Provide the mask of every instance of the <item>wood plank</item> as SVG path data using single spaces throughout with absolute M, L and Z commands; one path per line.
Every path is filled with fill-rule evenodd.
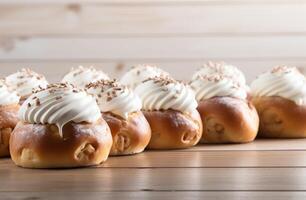
M 159 66 L 170 73 L 174 78 L 181 80 L 189 80 L 195 70 L 199 68 L 206 60 L 185 60 L 179 61 L 171 60 L 167 61 L 153 60 L 131 60 L 120 61 L 120 60 L 111 62 L 106 60 L 101 59 L 88 62 L 82 60 L 52 61 L 49 60 L 45 61 L 26 60 L 22 61 L 15 60 L 8 62 L 0 60 L 0 77 L 4 77 L 24 67 L 29 67 L 38 72 L 46 75 L 47 79 L 51 82 L 56 82 L 60 80 L 66 72 L 68 72 L 71 67 L 75 67 L 80 65 L 87 66 L 93 66 L 104 71 L 112 77 L 119 78 L 132 66 L 143 63 L 150 63 Z M 228 60 L 228 62 L 240 68 L 245 74 L 249 83 L 259 74 L 274 66 L 279 65 L 298 66 L 305 74 L 306 60 L 286 60 L 280 59 L 278 60 L 265 60 L 261 61 L 255 60 Z
M 194 3 L 201 4 L 224 4 L 222 5 L 231 4 L 267 4 L 276 3 L 274 4 L 285 3 L 289 4 L 296 3 L 303 3 L 306 1 L 304 0 L 1 0 L 0 4 L 26 4 L 30 3 L 39 4 L 63 4 L 72 3 L 89 4 L 93 3 L 94 4 L 113 4 L 124 5 L 147 4 L 168 4 L 172 3 L 179 4 L 177 3 L 190 4 L 196 4 Z
M 155 168 L 145 169 L 97 168 L 85 169 L 63 170 L 27 170 L 15 167 L 9 169 L 0 169 L 0 173 L 1 177 L 0 182 L 1 186 L 0 191 L 10 192 L 17 191 L 48 191 L 52 192 L 69 191 L 97 192 L 132 191 L 156 191 L 225 191 L 282 191 L 306 191 L 306 168 L 208 168 Z
M 114 3 L 94 4 L 81 4 L 75 3 L 71 4 L 25 4 L 21 5 L 11 4 L 2 4 L 0 7 L 0 35 L 5 36 L 62 35 L 100 35 L 112 37 L 118 36 L 165 35 L 194 35 L 237 34 L 295 34 L 304 35 L 306 31 L 304 24 L 306 6 L 305 1 L 298 1 L 303 3 L 288 3 L 282 4 L 276 3 L 260 4 L 245 4 L 233 3 L 224 5 L 225 1 L 221 3 L 200 4 L 195 2 L 187 4 L 180 5 L 169 2 L 165 5 L 155 3 L 144 5 L 142 3 L 131 6 L 127 3 L 122 5 Z
M 147 151 L 143 153 L 131 156 L 117 157 L 110 157 L 103 166 L 106 168 L 215 168 L 221 168 L 219 167 L 228 168 L 251 167 L 283 167 L 306 167 L 306 151 L 191 151 L 187 152 L 183 151 Z M 0 168 L 5 169 L 15 167 L 10 159 L 2 159 L 0 162 Z
M 147 38 L 145 37 L 131 38 L 61 38 L 43 37 L 13 40 L 4 40 L 5 42 L 0 50 L 0 60 L 25 59 L 47 59 L 51 60 L 70 59 L 102 59 L 112 61 L 116 60 L 137 59 L 184 60 L 189 59 L 208 60 L 221 59 L 225 60 L 230 59 L 251 59 L 253 60 L 286 58 L 288 59 L 305 60 L 306 44 L 306 36 L 293 37 L 289 36 L 245 37 L 224 37 L 213 36 L 209 37 L 201 37 L 197 38 L 191 37 L 160 37 L 155 37 Z
M 99 200 L 103 199 L 114 200 L 130 199 L 137 200 L 144 200 L 142 199 L 151 200 L 161 199 L 174 200 L 180 199 L 189 200 L 199 199 L 212 200 L 220 200 L 224 199 L 231 200 L 243 199 L 252 200 L 286 200 L 290 199 L 301 200 L 305 200 L 306 196 L 306 192 L 280 192 L 282 191 L 274 192 L 224 192 L 220 191 L 216 192 L 199 192 L 201 191 L 183 192 L 178 191 L 176 192 L 136 192 L 131 192 L 0 192 L 0 196 L 4 199 L 11 199 L 9 200 L 20 199 L 32 200 L 41 199 L 66 200 L 68 196 L 70 199 L 79 200 L 77 199 L 84 200 L 82 199 L 91 200 Z

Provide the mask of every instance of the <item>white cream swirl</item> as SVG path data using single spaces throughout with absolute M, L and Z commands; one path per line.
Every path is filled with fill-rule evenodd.
M 81 66 L 77 67 L 79 68 L 72 68 L 69 73 L 67 73 L 64 77 L 61 82 L 65 82 L 70 83 L 76 86 L 76 87 L 83 88 L 88 84 L 99 80 L 108 80 L 110 79 L 108 75 L 103 72 L 103 71 L 95 69 L 94 67 L 90 67 L 88 68 Z
M 246 99 L 247 97 L 247 91 L 245 87 L 241 87 L 239 83 L 233 80 L 232 78 L 218 74 L 213 74 L 209 75 L 201 75 L 197 76 L 197 78 L 192 80 L 190 83 L 191 88 L 195 91 L 195 93 L 197 101 L 200 101 L 208 99 L 215 97 L 226 97 L 224 96 L 231 97 L 241 99 Z
M 129 114 L 141 110 L 142 106 L 140 98 L 132 91 L 125 86 L 121 85 L 115 81 L 105 80 L 100 80 L 100 81 L 90 84 L 86 87 L 86 91 L 90 94 L 94 95 L 100 108 L 101 112 L 110 112 L 114 114 L 118 115 L 127 120 Z
M 212 62 L 210 61 L 202 66 L 202 67 L 193 74 L 192 79 L 192 80 L 197 79 L 198 76 L 209 76 L 213 74 L 218 74 L 224 76 L 226 76 L 233 79 L 241 85 L 246 85 L 246 80 L 244 74 L 236 67 L 232 65 L 227 64 L 224 62 Z
M 20 98 L 15 91 L 11 91 L 7 86 L 4 80 L 0 80 L 0 106 L 4 106 L 8 105 L 17 104 L 19 103 Z
M 256 97 L 267 96 L 277 96 L 294 101 L 298 105 L 306 105 L 306 80 L 304 75 L 302 74 L 294 67 L 278 66 L 267 72 L 260 75 L 252 82 L 251 86 L 252 96 Z
M 169 73 L 168 73 L 161 69 L 155 66 L 145 65 L 138 65 L 133 67 L 123 75 L 119 82 L 124 85 L 128 86 L 129 88 L 134 89 L 145 80 L 151 78 L 158 76 L 169 76 Z
M 60 135 L 62 136 L 62 129 L 65 124 L 72 121 L 77 123 L 82 122 L 87 122 L 92 123 L 98 120 L 101 116 L 100 111 L 95 99 L 84 91 L 76 89 L 73 85 L 67 84 L 52 84 L 47 87 L 47 89 L 44 89 L 32 94 L 22 105 L 19 112 L 19 116 L 21 120 L 29 123 L 50 124 L 54 124 L 58 126 Z
M 155 77 L 144 81 L 139 85 L 135 88 L 135 93 L 141 98 L 143 106 L 143 110 L 153 111 L 156 110 L 166 110 L 171 109 L 183 112 L 184 113 L 192 113 L 196 108 L 198 104 L 195 98 L 194 92 L 189 88 L 189 86 L 168 77 Z
M 46 88 L 46 87 L 48 83 L 44 76 L 26 68 L 24 68 L 19 71 L 10 75 L 5 78 L 5 82 L 6 82 L 9 88 L 17 92 L 17 93 L 21 98 L 25 98 L 32 94 L 32 91 L 37 89 Z

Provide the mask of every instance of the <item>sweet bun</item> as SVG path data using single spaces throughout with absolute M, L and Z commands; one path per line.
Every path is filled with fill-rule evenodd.
M 143 104 L 143 112 L 151 127 L 152 134 L 150 142 L 148 146 L 149 149 L 176 149 L 192 147 L 198 143 L 202 135 L 202 125 L 200 116 L 197 110 L 197 103 L 193 92 L 188 86 L 169 77 L 154 77 L 146 80 L 136 87 L 135 92 L 141 97 Z
M 22 104 L 26 99 L 28 97 L 31 95 L 33 90 L 42 89 L 42 88 L 46 88 L 48 83 L 46 79 L 43 75 L 37 73 L 28 68 L 24 68 L 6 77 L 5 80 L 6 83 L 10 89 L 17 92 L 18 96 L 20 96 L 20 104 Z
M 10 149 L 11 157 L 15 164 L 22 167 L 31 168 L 56 168 L 79 167 L 98 165 L 107 159 L 112 145 L 112 139 L 109 127 L 101 116 L 98 105 L 96 104 L 95 99 L 82 90 L 79 90 L 68 84 L 53 84 L 42 90 L 37 91 L 30 96 L 22 105 L 19 112 L 19 117 L 21 120 L 11 134 L 10 143 Z
M 119 81 L 121 84 L 125 85 L 131 89 L 134 89 L 145 80 L 149 78 L 152 78 L 157 76 L 159 77 L 163 76 L 165 77 L 170 76 L 169 73 L 155 66 L 147 65 L 148 64 L 144 64 L 140 65 L 137 65 L 133 67 L 123 75 L 121 79 Z
M 17 115 L 19 108 L 19 96 L 15 93 L 17 92 L 10 91 L 3 80 L 0 80 L 0 157 L 5 157 L 10 155 L 9 152 L 9 141 L 11 133 L 14 128 L 18 122 L 18 113 Z
M 283 66 L 279 67 L 276 67 L 269 71 L 259 76 L 255 79 L 251 85 L 252 95 L 252 100 L 258 112 L 260 118 L 259 137 L 280 138 L 306 138 L 306 124 L 304 123 L 306 119 L 306 81 L 304 76 L 295 68 L 291 68 Z
M 108 75 L 101 70 L 98 70 L 93 67 L 86 67 L 80 66 L 76 68 L 71 68 L 71 69 L 63 78 L 61 82 L 64 83 L 70 83 L 80 88 L 85 88 L 86 85 L 92 82 L 94 82 L 102 79 L 104 80 L 108 80 L 110 79 Z
M 100 108 L 103 117 L 106 121 L 110 127 L 113 139 L 113 144 L 110 155 L 126 155 L 138 153 L 143 152 L 150 140 L 151 136 L 151 131 L 150 126 L 141 111 L 142 106 L 141 101 L 137 95 L 136 95 L 130 90 L 127 87 L 120 84 L 113 80 L 102 80 L 90 84 L 86 87 L 86 91 L 90 94 L 94 95 Z
M 200 113 L 203 125 L 203 134 L 201 142 L 204 143 L 244 143 L 253 141 L 257 135 L 259 123 L 258 115 L 254 107 L 247 97 L 248 96 L 246 86 L 242 86 L 231 77 L 223 75 L 226 73 L 216 74 L 206 75 L 197 75 L 190 83 L 191 87 L 195 92 L 196 98 L 199 104 L 198 109 L 199 113 Z

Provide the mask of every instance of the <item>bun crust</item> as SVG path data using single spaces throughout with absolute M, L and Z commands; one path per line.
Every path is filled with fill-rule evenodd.
M 300 106 L 289 100 L 281 97 L 273 97 L 257 97 L 252 100 L 258 112 L 260 119 L 259 137 L 280 138 L 306 138 L 306 106 Z
M 110 151 L 112 143 L 112 139 L 109 127 L 101 117 L 96 123 L 80 123 L 68 122 L 63 128 L 63 136 L 62 138 L 58 132 L 58 128 L 56 125 L 44 124 L 32 124 L 21 122 L 18 123 L 11 136 L 10 143 L 10 151 L 12 159 L 18 166 L 29 168 L 60 168 L 77 167 L 97 165 L 106 160 Z
M 143 112 L 151 127 L 152 134 L 148 149 L 174 149 L 187 148 L 193 146 L 197 144 L 201 138 L 202 134 L 202 126 L 201 119 L 199 114 L 196 110 L 192 113 L 190 115 L 184 114 L 178 111 L 170 110 L 166 110 L 164 111 L 145 111 Z
M 9 152 L 9 142 L 11 133 L 15 127 L 19 120 L 18 117 L 19 104 L 14 104 L 14 105 L 4 106 L 0 106 L 0 157 L 6 157 L 10 155 Z
M 255 108 L 251 102 L 247 102 L 236 98 L 228 97 L 216 97 L 199 102 L 198 110 L 201 116 L 203 124 L 203 135 L 201 141 L 203 143 L 243 143 L 250 142 L 254 140 L 256 136 L 258 131 L 259 121 L 258 115 Z
M 151 136 L 151 131 L 150 126 L 141 111 L 137 111 L 139 112 L 134 112 L 129 114 L 127 120 L 126 120 L 119 116 L 111 113 L 110 112 L 102 113 L 102 116 L 108 124 L 111 130 L 112 135 L 113 139 L 113 143 L 110 155 L 126 155 L 138 153 L 144 151 L 150 140 Z

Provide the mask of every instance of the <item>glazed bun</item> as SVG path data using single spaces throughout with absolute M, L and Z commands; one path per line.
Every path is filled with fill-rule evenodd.
M 168 73 L 161 69 L 155 66 L 153 66 L 144 64 L 142 65 L 138 65 L 133 67 L 123 75 L 119 82 L 124 85 L 125 85 L 131 89 L 134 89 L 145 80 L 149 78 L 158 77 L 162 76 L 165 77 L 169 76 L 169 73 Z
M 94 82 L 102 79 L 104 80 L 108 80 L 110 79 L 108 75 L 101 70 L 98 70 L 93 67 L 86 67 L 80 66 L 77 68 L 71 68 L 70 72 L 69 72 L 63 77 L 62 82 L 63 83 L 70 83 L 77 87 L 81 88 L 85 88 L 86 85 L 92 82 Z
M 55 168 L 78 167 L 97 165 L 106 160 L 111 149 L 112 141 L 110 130 L 107 124 L 101 117 L 98 105 L 96 104 L 95 99 L 82 90 L 79 90 L 68 84 L 54 84 L 48 86 L 46 89 L 40 90 L 32 94 L 23 104 L 20 109 L 19 114 L 20 121 L 12 133 L 10 140 L 10 151 L 12 159 L 16 165 L 29 168 Z
M 135 92 L 139 95 L 142 100 L 143 106 L 143 112 L 151 127 L 152 134 L 150 142 L 148 146 L 149 149 L 177 149 L 191 147 L 198 143 L 202 134 L 202 125 L 200 116 L 197 110 L 197 103 L 193 92 L 189 87 L 189 86 L 168 77 L 154 77 L 146 80 L 136 87 Z
M 259 76 L 251 85 L 252 94 L 253 98 L 253 102 L 259 114 L 260 120 L 259 136 L 263 137 L 278 138 L 302 138 L 306 137 L 306 125 L 304 122 L 306 119 L 306 81 L 304 76 L 294 67 L 291 68 L 283 66 L 277 67 Z
M 6 77 L 5 80 L 6 83 L 10 89 L 17 92 L 18 96 L 20 96 L 20 104 L 22 104 L 26 99 L 28 97 L 31 95 L 33 90 L 42 89 L 42 88 L 46 88 L 48 83 L 46 79 L 43 75 L 37 73 L 28 68 L 24 68 Z
M 19 96 L 14 91 L 10 91 L 9 89 L 3 80 L 0 80 L 0 157 L 5 157 L 10 155 L 9 152 L 9 141 L 11 133 L 18 122 L 18 113 L 17 115 L 19 108 Z
M 114 80 L 102 80 L 97 82 L 90 84 L 86 87 L 87 93 L 94 95 L 100 108 L 103 117 L 106 121 L 110 127 L 113 139 L 113 145 L 111 151 L 111 155 L 125 155 L 138 153 L 143 152 L 150 140 L 151 136 L 151 131 L 150 127 L 141 110 L 142 105 L 140 100 L 138 96 L 125 86 L 121 85 Z
M 206 143 L 244 143 L 253 141 L 257 135 L 259 123 L 258 115 L 254 107 L 247 97 L 246 85 L 240 85 L 241 83 L 237 82 L 231 77 L 223 75 L 224 73 L 216 74 L 218 73 L 210 75 L 197 75 L 190 83 L 191 87 L 195 92 L 198 103 L 198 110 L 201 116 L 203 124 L 203 134 L 201 142 Z

